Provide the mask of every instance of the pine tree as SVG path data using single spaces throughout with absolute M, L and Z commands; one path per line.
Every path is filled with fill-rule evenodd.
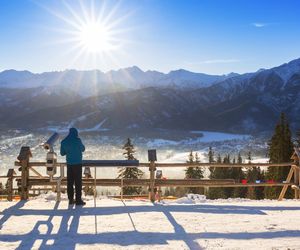
M 200 159 L 198 153 L 196 152 L 194 157 L 195 161 L 195 163 L 200 163 Z
M 216 162 L 214 158 L 214 151 L 213 151 L 211 146 L 209 147 L 208 158 L 208 162 L 210 163 L 214 163 Z M 205 187 L 204 190 L 205 195 L 208 196 L 210 195 L 210 187 Z M 214 174 L 215 168 L 213 167 L 209 167 L 210 175 L 210 179 Z
M 223 178 L 226 179 L 235 179 L 235 172 L 234 167 L 224 167 L 223 170 Z M 226 188 L 224 188 L 224 191 L 226 198 L 232 197 L 233 196 L 234 188 L 230 187 Z M 231 159 L 230 154 L 228 154 L 224 157 L 223 162 L 225 164 L 231 164 Z
M 185 171 L 185 178 L 187 179 L 192 178 L 193 174 L 193 167 L 187 167 Z M 194 158 L 193 151 L 191 150 L 188 156 L 188 160 L 186 162 L 189 164 L 193 164 L 194 162 Z
M 246 177 L 248 181 L 248 182 L 252 183 L 255 182 L 255 181 L 257 177 L 257 171 L 255 167 L 247 168 L 247 172 Z M 256 199 L 256 196 L 254 187 L 248 187 L 246 197 L 250 199 Z M 249 151 L 247 156 L 248 164 L 251 164 L 252 159 L 252 155 L 250 151 Z
M 119 178 L 128 179 L 137 179 L 142 177 L 144 173 L 139 169 L 135 167 L 133 168 L 121 168 L 119 171 L 118 179 Z M 129 137 L 127 140 L 127 141 L 123 147 L 124 153 L 123 152 L 124 157 L 128 160 L 136 160 L 135 156 L 134 158 L 134 154 L 135 152 L 134 147 Z M 123 194 L 126 195 L 139 194 L 141 191 L 141 187 L 123 187 Z
M 214 153 L 211 146 L 210 145 L 208 155 L 208 159 L 209 163 L 214 163 L 215 162 L 214 157 Z
M 185 171 L 185 178 L 188 179 L 202 179 L 203 177 L 203 171 L 201 167 L 187 167 L 187 169 Z M 196 163 L 200 163 L 200 161 L 197 151 L 194 157 L 192 149 L 190 153 L 189 152 L 187 163 L 191 164 Z M 195 193 L 203 193 L 203 188 L 193 187 L 189 187 L 188 190 L 188 192 Z
M 243 162 L 240 152 L 239 152 L 238 156 L 237 161 L 238 164 L 242 164 Z
M 264 175 L 260 168 L 261 167 L 249 167 L 247 170 L 246 177 L 249 183 L 255 183 L 257 179 L 258 180 L 263 181 L 264 179 Z M 250 199 L 263 199 L 264 197 L 264 188 L 262 187 L 248 187 L 246 197 Z M 247 158 L 249 164 L 251 164 L 252 158 L 252 154 L 249 150 Z
M 210 199 L 227 198 L 227 196 L 223 188 L 215 187 L 217 188 L 209 188 L 208 196 Z M 225 177 L 225 168 L 221 167 L 217 167 L 215 168 L 211 168 L 214 170 L 210 172 L 210 179 L 224 179 Z M 217 161 L 217 163 L 222 163 L 222 160 L 220 154 L 218 154 Z M 225 156 L 225 157 L 227 160 L 227 156 Z
M 246 177 L 249 182 L 251 183 L 255 183 L 256 181 L 257 180 L 264 181 L 264 174 L 259 167 L 253 167 L 248 169 Z M 264 197 L 264 188 L 262 187 L 248 187 L 247 193 L 246 197 L 250 199 L 263 199 Z
M 238 183 L 242 182 L 240 181 L 245 178 L 245 175 L 241 167 L 237 167 L 233 169 L 233 175 L 232 175 L 236 182 Z M 233 191 L 233 197 L 237 197 L 241 198 L 245 197 L 245 188 L 241 187 L 235 187 Z M 240 152 L 239 153 L 237 157 L 237 164 L 242 164 L 243 162 Z M 235 158 L 234 159 L 235 161 Z
M 0 182 L 0 194 L 4 194 L 4 191 L 3 184 L 4 183 Z
M 269 149 L 268 154 L 270 158 L 270 163 L 278 163 L 289 162 L 291 156 L 293 152 L 293 144 L 291 138 L 291 132 L 287 121 L 284 113 L 281 113 L 279 122 L 276 124 L 275 128 L 274 133 L 269 143 Z M 269 167 L 266 174 L 266 178 L 277 182 L 281 182 L 285 180 L 291 168 L 285 167 Z M 279 192 L 280 194 L 281 188 L 279 187 L 271 187 L 273 188 L 265 187 L 265 194 L 266 198 L 274 199 L 278 198 Z M 292 193 L 289 187 L 285 197 L 292 198 Z
M 209 147 L 208 158 L 208 162 L 211 163 L 215 163 L 214 154 L 214 153 L 211 146 Z M 214 172 L 216 168 L 214 167 L 209 167 L 210 174 L 210 178 L 212 178 L 214 176 Z
M 250 152 L 249 150 L 247 157 L 248 163 L 251 164 L 252 158 L 251 150 Z
M 193 151 L 191 150 L 188 156 L 187 164 L 188 163 L 194 163 L 194 158 Z
M 219 154 L 218 153 L 217 162 L 218 163 L 222 163 L 221 155 Z

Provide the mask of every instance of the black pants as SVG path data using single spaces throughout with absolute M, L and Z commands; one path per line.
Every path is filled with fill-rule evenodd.
M 77 164 L 75 165 L 67 165 L 67 188 L 68 198 L 69 200 L 73 200 L 74 198 L 74 185 L 75 183 L 76 201 L 81 201 L 82 185 L 82 166 L 81 164 Z

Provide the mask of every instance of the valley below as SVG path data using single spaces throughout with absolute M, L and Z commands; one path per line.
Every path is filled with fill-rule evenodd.
M 152 130 L 152 132 L 142 133 L 137 131 L 126 134 L 117 131 L 87 132 L 80 132 L 80 136 L 87 149 L 83 154 L 85 160 L 109 160 L 114 159 L 119 160 L 124 159 L 122 147 L 129 136 L 135 148 L 135 157 L 141 162 L 148 162 L 147 153 L 148 149 L 157 149 L 157 154 L 158 162 L 186 162 L 186 161 L 191 150 L 198 153 L 201 162 L 208 162 L 208 148 L 212 147 L 216 158 L 219 153 L 223 158 L 226 154 L 230 154 L 232 159 L 240 152 L 244 160 L 250 150 L 254 158 L 259 162 L 266 160 L 267 149 L 266 138 L 262 137 L 256 137 L 244 134 L 236 134 L 206 131 L 184 131 L 162 130 Z M 30 146 L 33 156 L 30 161 L 45 161 L 47 151 L 41 145 L 52 135 L 52 131 L 25 131 L 14 130 L 1 134 L 0 141 L 0 175 L 6 175 L 8 169 L 13 167 L 22 146 Z M 116 178 L 118 174 L 118 168 L 97 168 L 97 178 Z M 163 176 L 167 178 L 184 178 L 184 168 L 168 168 L 163 170 Z M 59 155 L 60 141 L 66 136 L 67 132 L 60 132 L 60 137 L 55 145 L 54 149 L 58 156 L 58 162 L 65 162 L 65 159 Z M 103 190 L 109 190 L 113 193 L 118 193 L 119 188 L 103 188 Z M 148 176 L 148 169 L 143 169 L 146 178 Z M 38 168 L 41 173 L 45 173 L 45 169 Z M 209 173 L 207 169 L 205 173 L 207 177 Z M 15 167 L 17 174 L 19 173 Z

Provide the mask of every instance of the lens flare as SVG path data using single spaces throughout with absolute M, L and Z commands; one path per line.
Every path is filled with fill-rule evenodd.
M 111 35 L 109 29 L 102 24 L 100 23 L 87 23 L 80 27 L 78 37 L 80 45 L 84 48 L 89 52 L 101 52 L 110 51 L 114 49 L 115 47 L 113 44 Z

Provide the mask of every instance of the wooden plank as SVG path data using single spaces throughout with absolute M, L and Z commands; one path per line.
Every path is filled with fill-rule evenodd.
M 191 179 L 187 180 L 181 179 L 167 179 L 169 180 L 155 179 L 155 186 L 167 187 L 169 186 L 194 187 L 248 187 L 271 186 L 283 186 L 287 185 L 289 186 L 295 183 L 248 183 L 244 184 L 240 183 L 235 183 L 234 180 L 207 180 Z M 93 179 L 83 179 L 83 185 L 87 185 L 108 186 L 117 186 L 122 187 L 122 179 L 97 179 L 95 184 Z M 150 186 L 150 179 L 123 179 L 123 186 Z M 50 181 L 49 178 L 33 178 L 35 179 L 30 179 L 29 184 L 32 186 L 40 186 L 54 185 L 58 184 L 54 181 Z M 67 181 L 65 177 L 62 181 L 62 185 L 66 185 Z
M 139 161 L 137 160 L 83 160 L 82 163 L 83 166 L 100 167 L 120 167 L 125 166 L 123 167 L 132 166 L 139 166 Z
M 299 183 L 299 169 L 297 168 L 293 168 L 294 174 L 294 183 Z M 298 199 L 299 190 L 297 189 L 295 189 L 294 192 L 294 198 L 297 199 Z
M 134 168 L 139 166 L 139 161 L 133 160 L 117 160 L 119 161 L 111 160 L 95 160 L 97 161 L 91 160 L 85 160 L 82 162 L 82 166 L 85 167 L 125 167 Z M 46 162 L 30 162 L 30 167 L 44 167 L 46 166 Z M 55 165 L 58 166 L 65 166 L 65 168 L 67 164 L 62 162 L 59 162 Z M 21 166 L 20 162 L 16 161 L 15 162 L 15 166 Z M 145 167 L 149 167 L 149 163 L 147 166 L 143 166 Z
M 240 168 L 240 167 L 244 168 L 257 167 L 288 167 L 295 163 L 255 163 L 247 164 L 249 163 L 241 164 L 230 164 L 210 163 L 156 163 L 156 165 L 158 168 L 167 167 L 224 167 L 231 168 L 236 167 Z M 143 163 L 141 163 L 140 166 L 143 166 Z
M 154 188 L 155 186 L 155 170 L 156 170 L 155 166 L 155 162 L 151 160 L 149 169 L 150 173 L 150 187 L 149 198 L 151 202 L 154 202 L 155 200 Z
M 24 160 L 21 160 L 21 200 L 27 200 L 28 198 L 28 191 L 29 171 L 29 165 L 28 167 L 29 158 L 28 158 Z
M 192 186 L 197 185 L 204 185 L 217 184 L 221 185 L 226 184 L 235 184 L 235 181 L 232 179 L 166 179 L 168 180 L 160 179 L 156 179 L 155 185 L 156 184 L 157 186 L 170 185 L 176 186 L 177 185 L 179 186 L 184 185 L 188 185 Z
M 289 185 L 284 185 L 279 196 L 278 200 L 281 201 L 283 199 Z M 286 180 L 287 183 L 291 183 L 290 182 L 294 173 L 294 165 L 293 165 L 290 170 Z
M 162 168 L 177 167 L 228 167 L 226 168 L 239 167 L 245 168 L 254 167 L 288 167 L 294 164 L 295 163 L 290 162 L 288 163 L 255 163 L 247 164 L 249 163 L 241 164 L 230 164 L 208 163 L 200 163 L 196 164 L 184 163 L 155 163 L 156 167 Z M 137 165 L 131 165 L 127 166 L 125 165 L 126 161 L 124 161 L 124 165 L 120 164 L 120 166 L 133 167 L 150 167 L 150 163 L 140 163 Z M 45 167 L 46 163 L 47 162 L 31 162 L 28 164 L 32 167 Z M 116 165 L 107 166 L 110 164 L 95 163 L 94 162 L 93 167 L 119 167 Z M 91 166 L 92 162 L 83 161 L 83 166 Z M 66 166 L 66 163 L 60 162 L 56 164 L 58 165 Z M 16 161 L 14 166 L 21 166 L 20 162 Z M 132 163 L 127 163 L 130 164 Z

